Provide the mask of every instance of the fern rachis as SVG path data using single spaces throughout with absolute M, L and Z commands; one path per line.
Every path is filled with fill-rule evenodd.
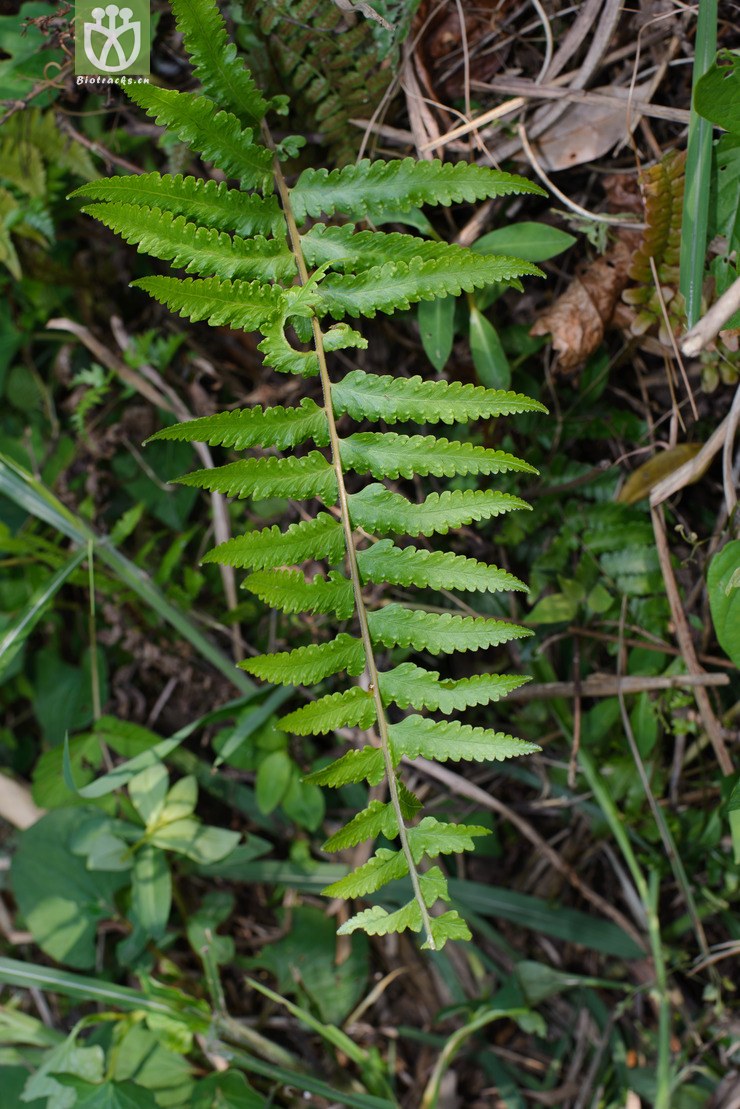
M 326 355 L 339 348 L 365 347 L 366 341 L 343 317 L 374 316 L 419 302 L 538 272 L 524 261 L 486 256 L 405 234 L 356 230 L 355 224 L 306 226 L 308 221 L 337 212 L 357 222 L 368 215 L 540 189 L 521 178 L 470 164 L 364 162 L 333 172 L 305 170 L 291 188 L 264 117 L 284 105 L 263 100 L 231 49 L 215 51 L 204 35 L 224 44 L 224 28 L 211 0 L 171 0 L 207 97 L 137 86 L 134 101 L 242 185 L 242 191 L 200 180 L 149 173 L 83 187 L 87 211 L 139 248 L 198 277 L 145 277 L 135 284 L 186 318 L 262 332 L 260 348 L 274 369 L 320 379 L 322 405 L 306 397 L 297 408 L 260 408 L 224 413 L 163 429 L 155 438 L 203 442 L 257 453 L 214 469 L 191 472 L 181 481 L 236 497 L 316 499 L 328 509 L 283 530 L 277 525 L 237 536 L 205 557 L 251 571 L 244 584 L 252 593 L 287 613 L 312 612 L 355 623 L 330 639 L 251 659 L 243 664 L 252 674 L 273 682 L 311 685 L 341 672 L 364 679 L 283 716 L 281 726 L 300 735 L 321 735 L 346 727 L 374 729 L 378 744 L 350 750 L 310 779 L 333 787 L 349 782 L 386 783 L 389 801 L 373 803 L 327 841 L 326 850 L 338 850 L 379 834 L 398 842 L 399 851 L 380 846 L 369 862 L 328 889 L 329 896 L 364 897 L 394 878 L 409 876 L 414 898 L 395 914 L 377 906 L 360 912 L 342 927 L 345 932 L 423 931 L 427 948 L 470 936 L 455 910 L 434 916 L 433 906 L 450 899 L 440 866 L 423 869 L 424 860 L 469 849 L 485 829 L 416 818 L 420 806 L 398 775 L 402 758 L 489 761 L 530 753 L 536 747 L 491 729 L 418 715 L 429 710 L 449 714 L 502 698 L 524 679 L 478 674 L 452 681 L 411 661 L 384 669 L 378 653 L 394 645 L 423 655 L 477 650 L 530 634 L 511 623 L 387 603 L 373 609 L 367 599 L 368 584 L 486 592 L 524 587 L 512 574 L 463 555 L 397 543 L 385 536 L 443 535 L 465 524 L 528 508 L 519 498 L 489 488 L 434 491 L 417 505 L 384 481 L 533 470 L 526 463 L 503 451 L 424 433 L 339 429 L 337 420 L 450 425 L 543 407 L 516 394 L 414 377 L 403 381 L 354 369 L 334 382 Z M 298 567 L 306 561 L 327 563 L 327 572 L 308 579 Z M 285 332 L 289 323 L 313 350 L 296 350 Z

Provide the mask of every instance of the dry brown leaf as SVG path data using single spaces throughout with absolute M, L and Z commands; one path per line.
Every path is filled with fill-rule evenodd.
M 638 112 L 629 110 L 629 88 L 605 87 L 592 90 L 612 98 L 610 104 L 596 98 L 591 102 L 579 102 L 572 104 L 562 116 L 537 140 L 536 149 L 539 159 L 546 170 L 557 171 L 598 159 L 608 152 L 621 141 L 625 140 L 639 122 L 640 116 Z M 649 93 L 649 84 L 643 84 L 632 90 L 632 98 L 639 100 Z
M 634 504 L 649 496 L 654 486 L 696 457 L 702 448 L 702 443 L 684 443 L 660 452 L 638 467 L 628 478 L 617 497 L 618 501 L 625 504 Z M 705 467 L 692 479 L 695 481 L 702 477 Z
M 628 271 L 632 251 L 621 238 L 608 253 L 594 262 L 579 276 L 575 277 L 568 289 L 539 318 L 530 330 L 532 336 L 552 335 L 552 345 L 559 356 L 558 369 L 567 373 L 575 371 L 599 346 L 610 323 L 616 306 L 628 280 Z

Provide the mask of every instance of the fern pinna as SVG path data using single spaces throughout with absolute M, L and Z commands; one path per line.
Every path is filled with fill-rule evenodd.
M 332 615 L 344 628 L 329 639 L 250 659 L 242 667 L 265 682 L 311 686 L 343 671 L 357 683 L 324 695 L 283 717 L 281 727 L 299 735 L 320 735 L 344 728 L 367 729 L 371 740 L 310 776 L 318 785 L 383 784 L 388 801 L 376 799 L 324 844 L 327 851 L 340 851 L 381 835 L 398 848 L 380 847 L 368 861 L 324 891 L 331 897 L 367 898 L 393 879 L 409 876 L 414 897 L 395 913 L 373 904 L 342 924 L 341 933 L 421 931 L 430 950 L 471 935 L 456 911 L 433 912 L 449 896 L 442 869 L 425 861 L 471 848 L 487 830 L 419 816 L 420 803 L 399 777 L 402 760 L 499 760 L 536 751 L 536 746 L 496 731 L 423 715 L 428 710 L 446 715 L 495 701 L 525 679 L 485 674 L 449 681 L 411 660 L 382 669 L 380 654 L 387 647 L 425 655 L 484 649 L 530 634 L 510 622 L 393 603 L 368 604 L 365 588 L 387 585 L 426 590 L 500 591 L 525 588 L 512 574 L 468 556 L 397 541 L 399 537 L 427 537 L 526 506 L 524 501 L 489 486 L 431 492 L 418 504 L 384 482 L 389 479 L 532 472 L 532 466 L 501 450 L 409 430 L 352 430 L 351 424 L 455 424 L 543 408 L 524 396 L 468 385 L 351 371 L 335 381 L 330 377 L 327 354 L 368 344 L 344 317 L 369 317 L 498 282 L 517 286 L 520 275 L 540 273 L 532 264 L 402 234 L 357 229 L 354 221 L 375 220 L 425 205 L 443 205 L 541 189 L 522 178 L 475 165 L 411 160 L 365 161 L 330 172 L 306 168 L 290 187 L 281 168 L 296 140 L 274 143 L 264 117 L 287 110 L 284 98 L 266 102 L 228 44 L 221 16 L 210 0 L 173 0 L 173 10 L 204 92 L 183 93 L 142 84 L 129 89 L 134 102 L 238 184 L 151 173 L 93 182 L 74 194 L 95 202 L 84 209 L 143 251 L 196 277 L 148 276 L 133 283 L 183 317 L 261 333 L 264 361 L 276 371 L 320 379 L 323 405 L 306 396 L 298 406 L 230 411 L 162 429 L 154 438 L 204 442 L 254 454 L 229 464 L 188 474 L 181 482 L 234 497 L 312 499 L 324 506 L 312 518 L 241 534 L 208 553 L 205 560 L 250 570 L 244 586 L 263 601 L 285 612 Z M 298 566 L 319 561 L 328 569 L 309 578 Z M 297 335 L 308 350 L 299 349 L 288 337 Z

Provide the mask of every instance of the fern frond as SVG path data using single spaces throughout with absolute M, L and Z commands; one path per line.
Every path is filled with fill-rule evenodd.
M 294 711 L 281 718 L 279 725 L 282 729 L 301 736 L 325 734 L 342 727 L 359 727 L 363 729 L 370 728 L 376 719 L 376 710 L 372 693 L 356 686 L 345 691 L 327 695 Z
M 341 459 L 344 467 L 359 473 L 370 472 L 375 479 L 423 476 L 448 476 L 471 474 L 496 474 L 508 471 L 516 471 L 537 474 L 536 469 L 529 464 L 503 451 L 490 449 L 468 443 L 421 435 L 410 436 L 391 432 L 359 432 L 340 440 Z
M 432 653 L 449 653 L 487 648 L 532 635 L 532 631 L 520 626 L 483 617 L 465 617 L 448 613 L 440 614 L 406 608 L 397 604 L 390 604 L 384 608 L 367 613 L 372 640 L 388 647 L 396 646 L 411 647 L 418 651 L 428 650 Z
M 182 279 L 160 276 L 150 276 L 133 281 L 132 286 L 140 288 L 171 310 L 195 322 L 206 320 L 213 326 L 223 326 L 250 331 L 265 328 L 267 322 L 282 316 L 286 307 L 286 299 L 280 287 L 251 282 L 222 280 L 214 277 L 201 279 L 188 278 Z
M 235 537 L 209 551 L 203 558 L 203 562 L 214 562 L 239 568 L 260 569 L 271 569 L 302 562 L 311 559 L 325 559 L 331 563 L 338 563 L 345 554 L 345 542 L 340 523 L 328 514 L 320 512 L 315 519 L 291 524 L 284 533 L 277 525 Z
M 258 127 L 264 118 L 269 106 L 258 90 L 249 72 L 237 56 L 236 45 L 228 40 L 224 22 L 217 7 L 208 0 L 171 0 L 178 31 L 182 34 L 194 71 L 194 75 L 208 95 L 222 107 L 227 108 L 244 121 Z
M 356 420 L 383 420 L 387 423 L 414 421 L 421 424 L 438 422 L 467 424 L 474 420 L 526 412 L 547 412 L 546 406 L 520 394 L 457 382 L 425 381 L 420 377 L 402 378 L 367 373 L 361 370 L 353 370 L 338 382 L 332 390 L 334 409 L 337 415 L 347 414 Z
M 377 312 L 391 313 L 397 310 L 408 310 L 413 303 L 472 291 L 497 282 L 517 283 L 521 275 L 545 276 L 536 266 L 518 259 L 494 255 L 479 255 L 456 248 L 458 252 L 451 257 L 433 258 L 427 261 L 417 258 L 408 263 L 391 261 L 352 275 L 329 274 L 318 286 L 317 315 L 330 315 L 339 321 L 347 314 L 353 317 L 365 316 L 373 319 Z
M 334 171 L 305 169 L 290 192 L 291 205 L 299 225 L 307 219 L 339 213 L 358 219 L 381 216 L 386 212 L 405 212 L 424 205 L 446 205 L 512 194 L 529 193 L 546 195 L 540 187 L 521 177 L 462 162 L 456 164 L 444 163 L 438 160 L 419 162 L 408 158 L 400 160 L 371 162 L 367 159 Z
M 308 775 L 304 780 L 310 783 L 338 788 L 345 785 L 366 781 L 371 785 L 378 785 L 386 775 L 382 749 L 375 747 L 367 746 L 359 750 L 350 750 L 329 765 Z
M 366 549 L 358 552 L 358 563 L 363 582 L 377 584 L 388 583 L 407 587 L 412 585 L 434 589 L 459 589 L 468 591 L 497 592 L 504 590 L 527 590 L 527 586 L 509 572 L 469 557 L 448 552 L 426 550 L 413 547 L 399 548 L 386 538 Z
M 455 721 L 435 721 L 412 714 L 390 728 L 393 748 L 397 758 L 404 756 L 410 759 L 422 757 L 437 761 L 502 761 L 509 758 L 535 753 L 541 749 L 535 744 L 484 728 L 461 724 Z
M 178 135 L 181 141 L 192 147 L 207 161 L 212 163 L 228 175 L 238 179 L 243 188 L 255 188 L 269 195 L 273 189 L 272 154 L 267 148 L 253 141 L 252 128 L 243 129 L 239 119 L 231 113 L 219 109 L 217 104 L 201 94 L 177 92 L 146 84 L 130 86 L 127 90 L 130 97 L 152 117 L 158 125 L 165 126 Z
M 289 281 L 296 273 L 295 262 L 285 240 L 253 236 L 249 240 L 210 228 L 197 226 L 182 215 L 176 216 L 156 208 L 146 208 L 128 204 L 99 203 L 82 208 L 84 212 L 94 217 L 129 243 L 137 245 L 138 251 L 169 262 L 175 267 L 182 268 L 187 272 L 222 278 L 236 278 L 249 281 L 258 278 L 271 281 Z
M 326 614 L 332 613 L 342 620 L 350 619 L 354 611 L 354 600 L 351 582 L 336 571 L 331 571 L 327 579 L 318 575 L 308 582 L 300 570 L 264 570 L 253 573 L 243 583 L 243 587 L 258 597 L 264 602 L 287 613 L 310 612 Z
M 95 201 L 135 205 L 147 208 L 156 208 L 187 219 L 199 225 L 245 236 L 256 234 L 284 238 L 288 232 L 285 219 L 275 196 L 263 197 L 229 188 L 225 182 L 151 172 L 136 176 L 114 177 L 87 183 L 69 195 Z
M 358 676 L 365 668 L 365 654 L 361 641 L 341 632 L 335 639 L 321 644 L 311 644 L 288 651 L 259 656 L 242 662 L 240 666 L 255 677 L 278 684 L 301 685 L 312 685 L 333 674 L 345 671 L 352 676 Z
M 179 484 L 205 489 L 241 499 L 248 497 L 259 500 L 276 497 L 300 499 L 320 498 L 327 504 L 333 504 L 338 496 L 335 470 L 319 451 L 312 451 L 302 458 L 297 456 L 248 458 L 222 466 L 194 471 L 176 479 Z
M 376 534 L 382 535 L 391 532 L 413 536 L 438 534 L 447 534 L 448 530 L 482 520 L 493 518 L 508 511 L 531 508 L 526 502 L 509 494 L 486 490 L 447 490 L 440 494 L 432 493 L 420 504 L 413 503 L 403 496 L 392 492 L 380 484 L 372 483 L 349 498 L 350 515 L 354 524 Z
M 473 706 L 498 701 L 530 680 L 528 677 L 491 674 L 479 674 L 457 680 L 440 680 L 439 672 L 429 671 L 410 662 L 404 662 L 390 671 L 380 674 L 380 687 L 384 702 L 393 703 L 403 709 L 410 707 L 440 711 L 447 714 Z
M 356 679 L 287 713 L 277 725 L 298 735 L 343 734 L 345 728 L 374 729 L 377 737 L 361 750 L 348 750 L 307 777 L 309 783 L 336 787 L 387 782 L 388 802 L 377 799 L 326 840 L 326 851 L 344 850 L 378 834 L 395 841 L 325 891 L 330 895 L 361 898 L 408 874 L 415 898 L 392 914 L 377 906 L 359 913 L 340 929 L 381 935 L 400 930 L 425 931 L 427 948 L 471 935 L 454 910 L 431 916 L 434 903 L 450 899 L 441 868 L 419 869 L 421 861 L 468 850 L 487 829 L 426 818 L 415 824 L 421 805 L 402 780 L 400 762 L 426 756 L 442 762 L 499 760 L 536 751 L 535 745 L 492 730 L 405 712 L 449 714 L 499 700 L 526 679 L 483 673 L 451 680 L 404 659 L 414 653 L 446 654 L 484 649 L 532 634 L 524 627 L 493 618 L 391 603 L 374 586 L 489 592 L 526 588 L 514 575 L 461 554 L 397 546 L 383 535 L 432 536 L 530 506 L 506 491 L 426 485 L 412 500 L 380 482 L 537 471 L 502 449 L 425 434 L 423 424 L 459 424 L 545 408 L 527 397 L 468 384 L 350 371 L 336 384 L 324 354 L 368 345 L 360 332 L 339 320 L 407 309 L 414 304 L 495 285 L 521 286 L 519 278 L 541 272 L 527 261 L 480 253 L 410 233 L 357 230 L 357 220 L 422 224 L 420 208 L 544 190 L 521 177 L 466 163 L 367 160 L 332 171 L 304 169 L 291 190 L 280 167 L 301 145 L 296 135 L 275 142 L 264 119 L 268 111 L 284 112 L 285 96 L 263 96 L 228 42 L 216 0 L 173 0 L 176 20 L 204 92 L 184 94 L 145 84 L 130 86 L 131 98 L 164 128 L 241 186 L 157 173 L 95 182 L 77 191 L 88 213 L 142 252 L 200 277 L 145 277 L 133 283 L 183 318 L 256 333 L 265 364 L 303 378 L 318 377 L 322 402 L 304 397 L 296 407 L 252 408 L 213 415 L 164 428 L 154 440 L 205 443 L 251 454 L 187 474 L 180 483 L 241 499 L 302 499 L 338 505 L 285 527 L 270 526 L 238 535 L 208 552 L 203 561 L 248 569 L 247 592 L 288 615 L 279 633 L 289 648 L 247 659 L 239 665 L 262 681 L 310 687 L 341 671 Z M 311 43 L 312 26 L 343 27 L 345 18 L 332 0 L 271 0 L 260 22 L 274 34 L 273 58 L 313 111 L 317 130 L 346 150 L 346 115 L 380 79 L 373 49 L 359 48 L 370 33 L 360 19 L 343 29 L 338 52 L 333 35 Z M 337 419 L 415 423 L 420 434 L 400 434 L 382 429 L 339 434 Z M 352 622 L 345 631 L 317 634 L 313 621 L 299 623 L 291 614 L 308 612 Z M 8 229 L 0 227 L 0 260 L 19 273 Z M 0 189 L 0 206 L 11 221 L 17 198 Z M 30 186 L 13 168 L 12 177 L 21 188 L 38 189 L 38 158 Z M 619 546 L 601 551 L 619 575 Z M 401 649 L 380 673 L 379 658 L 386 648 Z M 286 35 L 273 33 L 282 12 Z M 338 215 L 338 227 L 315 222 Z
M 284 450 L 311 440 L 318 446 L 327 446 L 329 438 L 325 412 L 310 398 L 304 396 L 299 406 L 288 408 L 276 406 L 263 410 L 261 406 L 219 413 L 164 427 L 145 441 L 166 440 L 207 443 L 212 446 L 232 447 L 238 451 L 257 446 L 272 446 Z
M 321 890 L 325 896 L 349 899 L 361 897 L 374 892 L 391 881 L 404 877 L 408 872 L 408 864 L 402 852 L 380 847 L 372 858 L 341 879 Z

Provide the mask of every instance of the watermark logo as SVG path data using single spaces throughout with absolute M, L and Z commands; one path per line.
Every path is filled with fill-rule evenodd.
M 109 77 L 149 74 L 149 0 L 129 0 L 124 6 L 111 3 L 104 7 L 92 0 L 77 0 L 75 16 L 76 49 L 75 56 L 75 74 L 80 75 L 99 75 Z

